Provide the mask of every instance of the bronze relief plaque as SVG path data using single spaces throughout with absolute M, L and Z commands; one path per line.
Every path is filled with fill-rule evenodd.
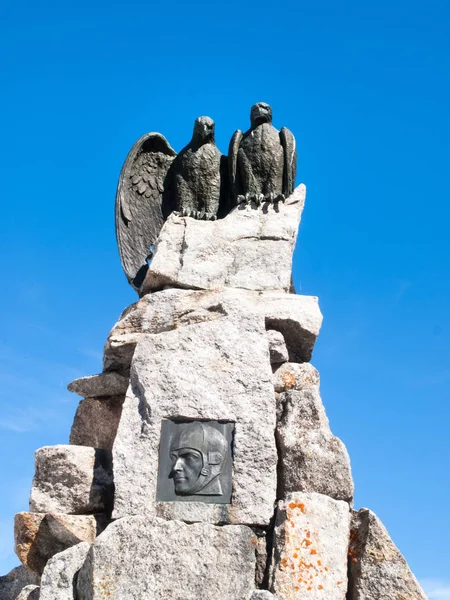
M 234 422 L 209 421 L 163 420 L 161 429 L 156 500 L 160 502 L 197 502 L 231 504 L 232 482 L 232 445 L 234 429 Z

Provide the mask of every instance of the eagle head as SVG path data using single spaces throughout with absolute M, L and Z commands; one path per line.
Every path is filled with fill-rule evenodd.
M 194 124 L 193 137 L 193 141 L 202 144 L 212 141 L 214 143 L 215 123 L 211 118 L 207 116 L 202 116 L 197 118 Z
M 270 106 L 266 103 L 262 102 L 258 102 L 251 107 L 250 116 L 251 124 L 252 128 L 253 128 L 263 123 L 272 123 L 272 110 Z

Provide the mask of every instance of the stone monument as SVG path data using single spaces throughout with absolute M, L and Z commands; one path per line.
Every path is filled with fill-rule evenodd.
M 319 374 L 309 361 L 323 320 L 316 297 L 295 295 L 291 282 L 292 257 L 305 199 L 305 186 L 294 187 L 296 160 L 294 136 L 287 130 L 273 128 L 271 107 L 260 102 L 251 109 L 251 130 L 233 135 L 228 158 L 221 155 L 214 143 L 214 121 L 204 116 L 195 121 L 193 140 L 177 155 L 160 133 L 147 134 L 133 146 L 122 170 L 116 201 L 116 229 L 122 264 L 129 282 L 139 292 L 139 300 L 125 309 L 109 335 L 104 350 L 103 373 L 73 381 L 68 388 L 81 396 L 68 444 L 38 449 L 29 510 L 15 517 L 15 550 L 23 565 L 0 580 L 0 600 L 30 599 L 51 600 L 422 600 L 426 597 L 378 518 L 369 509 L 353 510 L 353 484 L 348 454 L 342 441 L 332 434 L 319 391 Z

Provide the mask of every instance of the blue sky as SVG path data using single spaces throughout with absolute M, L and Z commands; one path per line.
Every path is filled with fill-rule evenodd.
M 65 390 L 71 379 L 100 371 L 103 342 L 123 308 L 136 299 L 121 270 L 114 235 L 114 193 L 121 164 L 134 141 L 148 130 L 161 131 L 177 151 L 190 140 L 194 118 L 207 114 L 216 120 L 216 141 L 224 154 L 235 128 L 247 128 L 250 105 L 261 100 L 271 103 L 276 127 L 287 126 L 295 133 L 299 150 L 298 181 L 307 184 L 308 195 L 293 266 L 297 292 L 319 296 L 325 319 L 312 362 L 321 371 L 322 393 L 334 433 L 341 437 L 350 451 L 356 487 L 356 507 L 366 506 L 378 513 L 432 599 L 450 599 L 449 430 L 450 347 L 449 151 L 450 143 L 450 5 L 445 1 L 313 2 L 178 2 L 37 2 L 4 0 L 2 11 L 0 42 L 2 92 L 0 96 L 2 196 L 0 247 L 2 266 L 0 360 L 0 574 L 18 564 L 12 552 L 12 516 L 26 508 L 33 470 L 33 451 L 40 446 L 67 442 L 78 399 Z

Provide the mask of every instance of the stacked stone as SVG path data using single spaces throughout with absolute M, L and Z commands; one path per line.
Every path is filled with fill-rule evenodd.
M 72 600 L 163 600 L 251 600 L 320 598 L 331 600 L 425 599 L 424 595 L 409 568 L 376 516 L 368 510 L 352 511 L 353 487 L 349 458 L 343 443 L 332 434 L 319 392 L 319 372 L 309 363 L 322 320 L 317 298 L 291 294 L 291 262 L 305 197 L 305 186 L 300 186 L 284 204 L 234 210 L 224 219 L 208 223 L 171 214 L 163 229 L 138 302 L 126 309 L 109 335 L 104 351 L 104 373 L 74 381 L 68 388 L 84 397 L 77 410 L 68 446 L 45 447 L 36 452 L 36 473 L 31 494 L 30 511 L 16 516 L 16 551 L 23 564 L 42 579 L 24 582 L 21 598 Z M 167 501 L 158 495 L 163 423 L 168 421 L 233 424 L 231 503 L 198 496 Z

